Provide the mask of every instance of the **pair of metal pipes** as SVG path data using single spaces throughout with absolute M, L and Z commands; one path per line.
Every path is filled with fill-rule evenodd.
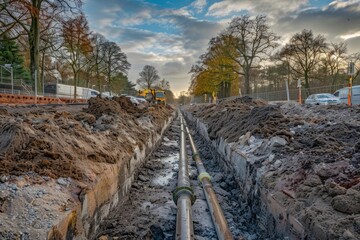
M 207 172 L 202 162 L 195 144 L 185 120 L 179 110 L 179 116 L 181 124 L 181 136 L 179 168 L 178 187 L 174 193 L 179 192 L 177 189 L 187 189 L 181 194 L 176 194 L 180 197 L 176 197 L 178 209 L 176 232 L 176 239 L 194 239 L 192 222 L 191 203 L 195 201 L 194 193 L 191 187 L 188 172 L 188 165 L 186 159 L 185 131 L 187 133 L 193 154 L 193 159 L 196 163 L 199 175 L 198 176 L 198 180 L 202 183 L 208 206 L 210 210 L 213 222 L 217 233 L 218 239 L 223 240 L 232 240 L 234 239 L 229 228 L 212 186 L 210 176 Z M 180 200 L 183 195 L 186 200 Z M 186 215 L 187 220 L 183 219 Z

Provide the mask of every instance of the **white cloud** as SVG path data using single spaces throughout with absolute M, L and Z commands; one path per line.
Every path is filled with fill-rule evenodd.
M 192 6 L 196 9 L 198 13 L 202 12 L 207 3 L 206 0 L 198 0 L 194 1 L 191 5 Z
M 240 1 L 236 0 L 221 0 L 223 1 L 217 2 L 210 6 L 208 11 L 207 16 L 223 17 L 228 16 L 234 13 L 238 13 L 242 11 L 247 11 L 253 14 L 265 14 L 270 16 L 270 17 L 282 15 L 297 11 L 299 9 L 307 4 L 309 0 L 279 0 L 275 1 L 271 0 L 259 0 L 255 1 L 251 0 L 244 0 Z
M 355 32 L 350 34 L 342 35 L 339 37 L 343 39 L 343 40 L 347 40 L 353 38 L 360 37 L 360 31 Z

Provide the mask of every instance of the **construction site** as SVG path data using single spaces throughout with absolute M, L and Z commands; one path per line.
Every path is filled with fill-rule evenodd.
M 3 105 L 0 109 L 0 239 L 224 239 L 360 239 L 360 107 L 342 105 L 316 106 L 303 106 L 294 102 L 274 103 L 243 97 L 225 99 L 216 104 L 202 104 L 183 106 L 177 109 L 168 105 L 155 104 L 144 108 L 136 107 L 127 97 L 102 98 L 98 97 L 89 99 L 87 104 L 68 105 L 60 104 L 34 105 Z
M 0 0 L 0 240 L 274 240 L 360 240 L 360 0 L 183 0 L 101 0 Z

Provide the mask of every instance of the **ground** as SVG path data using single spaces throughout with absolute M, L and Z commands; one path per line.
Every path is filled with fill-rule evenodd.
M 239 149 L 251 157 L 253 167 L 248 174 L 253 174 L 253 187 L 258 184 L 284 203 L 288 213 L 293 215 L 301 221 L 309 235 L 319 239 L 360 239 L 360 233 L 359 223 L 360 217 L 360 137 L 360 106 L 349 107 L 345 105 L 323 106 L 301 106 L 295 103 L 269 104 L 265 102 L 248 98 L 236 98 L 223 101 L 216 105 L 212 104 L 207 104 L 188 107 L 186 110 L 196 117 L 207 126 L 209 138 L 213 140 L 224 138 L 226 142 L 239 144 Z
M 119 97 L 112 100 L 99 98 L 90 99 L 88 105 L 16 106 L 2 106 L 0 112 L 0 239 L 43 239 L 45 234 L 66 214 L 71 213 L 72 208 L 81 201 L 82 195 L 94 186 L 103 172 L 122 161 L 128 160 L 134 153 L 136 147 L 146 143 L 153 133 L 159 134 L 165 121 L 169 118 L 173 110 L 169 107 L 159 106 L 140 108 L 136 107 L 125 97 Z

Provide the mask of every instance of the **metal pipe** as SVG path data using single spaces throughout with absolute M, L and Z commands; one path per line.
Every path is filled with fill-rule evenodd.
M 185 119 L 183 119 L 184 124 L 193 153 L 193 158 L 196 163 L 197 168 L 199 173 L 198 179 L 202 184 L 206 198 L 211 214 L 212 218 L 219 240 L 232 240 L 234 239 L 230 230 L 227 223 L 226 219 L 217 199 L 216 195 L 213 189 L 211 182 L 211 176 L 207 173 L 205 168 L 198 153 L 198 151 L 194 142 L 191 134 L 188 127 L 187 127 Z M 181 118 L 183 118 L 181 114 Z
M 180 117 L 181 128 L 180 145 L 179 172 L 178 170 L 178 185 L 173 194 L 174 200 L 177 205 L 177 211 L 176 234 L 176 239 L 183 240 L 194 239 L 194 235 L 192 215 L 192 211 L 191 206 L 194 201 L 194 193 L 190 185 L 190 181 L 188 169 L 188 165 L 186 155 L 185 134 L 185 130 L 182 117 Z

